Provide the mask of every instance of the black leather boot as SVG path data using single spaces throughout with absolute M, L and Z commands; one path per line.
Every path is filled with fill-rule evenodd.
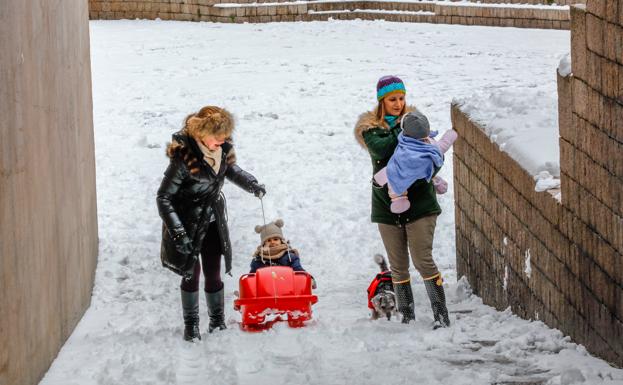
M 211 333 L 216 329 L 221 330 L 227 329 L 226 328 L 224 316 L 224 290 L 223 288 L 217 292 L 211 293 L 205 292 L 207 301 L 209 318 L 210 318 L 208 331 Z
M 414 307 L 414 302 L 412 290 L 410 282 L 406 282 L 404 283 L 395 283 L 393 284 L 398 304 L 397 303 L 398 311 L 403 314 L 402 323 L 408 323 L 411 321 L 415 320 Z
M 201 340 L 199 325 L 199 291 L 191 292 L 181 290 L 181 297 L 183 313 L 183 317 L 185 326 L 184 333 L 184 340 L 189 341 L 193 341 L 197 339 Z
M 443 285 L 443 279 L 440 277 L 424 281 L 426 290 L 430 300 L 435 321 L 433 327 L 433 329 L 450 326 L 450 324 Z

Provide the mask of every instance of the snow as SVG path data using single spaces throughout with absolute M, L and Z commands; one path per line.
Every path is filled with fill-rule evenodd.
M 435 15 L 435 12 L 419 11 L 408 11 L 386 10 L 382 10 L 360 9 L 355 9 L 353 10 L 341 10 L 319 11 L 309 10 L 307 14 L 325 14 L 348 13 L 359 13 L 357 12 L 376 14 L 392 14 L 413 15 L 417 15 L 426 16 Z
M 508 276 L 509 278 L 508 270 L 508 266 L 505 266 L 504 273 L 503 283 L 503 287 L 504 291 L 507 291 L 508 285 Z
M 444 275 L 452 328 L 431 331 L 432 315 L 421 277 L 412 271 L 417 322 L 406 326 L 394 321 L 370 321 L 365 290 L 377 271 L 373 255 L 384 251 L 376 226 L 369 222 L 371 165 L 367 153 L 356 145 L 352 131 L 357 115 L 374 106 L 375 82 L 383 74 L 398 74 L 407 84 L 409 102 L 416 103 L 436 129 L 449 129 L 451 99 L 512 89 L 517 96 L 507 103 L 541 95 L 544 100 L 556 91 L 555 69 L 560 55 L 569 50 L 569 31 L 561 31 L 356 21 L 265 24 L 226 24 L 149 21 L 91 21 L 91 36 L 100 251 L 92 304 L 40 384 L 44 385 L 225 384 L 347 384 L 410 383 L 476 385 L 531 379 L 554 385 L 573 383 L 623 384 L 623 372 L 592 356 L 559 331 L 483 305 L 464 279 L 456 280 L 451 149 L 440 175 L 449 182 L 449 192 L 439 198 L 444 213 L 438 218 L 433 255 Z M 269 191 L 264 199 L 267 219 L 284 218 L 284 234 L 301 253 L 303 266 L 318 280 L 318 304 L 314 305 L 314 319 L 303 329 L 291 329 L 282 323 L 263 333 L 245 333 L 236 326 L 241 316 L 232 310 L 233 293 L 237 288 L 237 278 L 248 270 L 251 254 L 259 240 L 253 226 L 262 223 L 260 201 L 230 184 L 225 185 L 234 255 L 233 277 L 225 276 L 227 330 L 208 335 L 205 301 L 200 302 L 203 340 L 193 345 L 183 341 L 178 277 L 161 267 L 159 259 L 160 223 L 154 197 L 167 163 L 163 148 L 186 115 L 205 104 L 225 106 L 237 116 L 236 142 L 239 165 L 257 176 Z M 523 119 L 530 124 L 556 110 L 553 105 L 539 101 Z
M 558 68 L 558 72 L 561 76 L 565 77 L 571 74 L 572 70 L 571 61 L 571 57 L 569 53 L 567 53 L 562 56 L 560 60 Z
M 493 90 L 489 93 L 478 93 L 466 98 L 458 98 L 456 101 L 470 118 L 481 126 L 493 142 L 498 144 L 499 148 L 507 153 L 521 166 L 532 175 L 536 176 L 545 171 L 556 177 L 560 177 L 559 143 L 558 121 L 557 106 L 558 100 L 556 91 L 551 89 L 551 84 L 540 83 L 537 79 L 530 77 L 522 84 L 513 84 L 502 89 Z M 550 71 L 555 75 L 554 67 L 550 67 Z
M 531 265 L 531 258 L 530 249 L 527 249 L 525 253 L 524 267 L 524 271 L 526 275 L 528 278 L 529 280 L 531 277 L 532 270 Z
M 560 188 L 560 179 L 552 176 L 548 171 L 542 171 L 535 177 L 536 181 L 535 191 L 540 192 Z

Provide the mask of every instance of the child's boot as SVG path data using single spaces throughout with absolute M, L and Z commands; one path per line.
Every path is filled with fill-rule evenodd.
M 181 297 L 183 313 L 183 317 L 185 326 L 184 333 L 184 340 L 189 341 L 193 341 L 196 339 L 201 339 L 199 328 L 199 291 L 191 292 L 181 290 Z
M 397 305 L 398 311 L 403 314 L 402 323 L 408 323 L 411 321 L 415 320 L 414 307 L 414 302 L 412 290 L 411 285 L 409 280 L 408 282 L 398 283 L 393 284 L 398 304 Z
M 388 193 L 391 200 L 390 211 L 397 214 L 402 213 L 408 210 L 410 206 L 410 202 L 409 201 L 406 193 L 401 195 L 397 195 L 391 187 L 388 182 Z
M 433 329 L 450 326 L 450 324 L 443 285 L 443 280 L 440 274 L 432 278 L 424 281 L 426 290 L 430 300 L 435 321 L 434 324 Z
M 208 312 L 210 320 L 209 323 L 208 332 L 211 333 L 216 329 L 222 330 L 226 329 L 224 317 L 224 288 L 220 288 L 222 289 L 213 293 L 205 292 L 208 308 Z
M 387 168 L 385 167 L 378 172 L 373 176 L 374 181 L 379 185 L 382 186 L 388 183 L 387 174 Z
M 379 186 L 383 186 L 386 184 L 388 184 L 388 193 L 391 200 L 390 211 L 394 213 L 402 213 L 408 210 L 410 206 L 410 203 L 406 195 L 407 194 L 399 195 L 395 194 L 391 187 L 388 183 L 387 173 L 387 167 L 384 167 L 378 172 L 373 176 L 374 180 Z

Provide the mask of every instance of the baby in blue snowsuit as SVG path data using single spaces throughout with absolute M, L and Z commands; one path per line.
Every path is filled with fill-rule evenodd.
M 451 129 L 447 131 L 438 142 L 432 138 L 438 134 L 435 132 L 431 132 L 428 120 L 420 111 L 413 111 L 403 116 L 400 123 L 403 132 L 398 137 L 398 144 L 387 166 L 374 175 L 375 180 L 380 186 L 388 184 L 388 192 L 391 199 L 390 210 L 394 213 L 402 213 L 409 209 L 410 205 L 407 195 L 407 190 L 416 180 L 423 179 L 432 182 L 435 190 L 439 195 L 447 192 L 447 182 L 434 174 L 443 164 L 444 159 L 443 154 L 447 151 L 457 138 L 457 132 Z

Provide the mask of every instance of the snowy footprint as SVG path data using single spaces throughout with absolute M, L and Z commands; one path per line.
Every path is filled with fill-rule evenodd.
M 236 368 L 230 363 L 234 362 L 225 351 L 218 348 L 229 345 L 215 335 L 204 334 L 202 337 L 204 340 L 193 343 L 189 343 L 185 341 L 179 341 L 178 345 L 176 383 L 181 385 L 200 384 L 204 385 L 215 384 L 234 384 L 238 383 L 238 378 Z

